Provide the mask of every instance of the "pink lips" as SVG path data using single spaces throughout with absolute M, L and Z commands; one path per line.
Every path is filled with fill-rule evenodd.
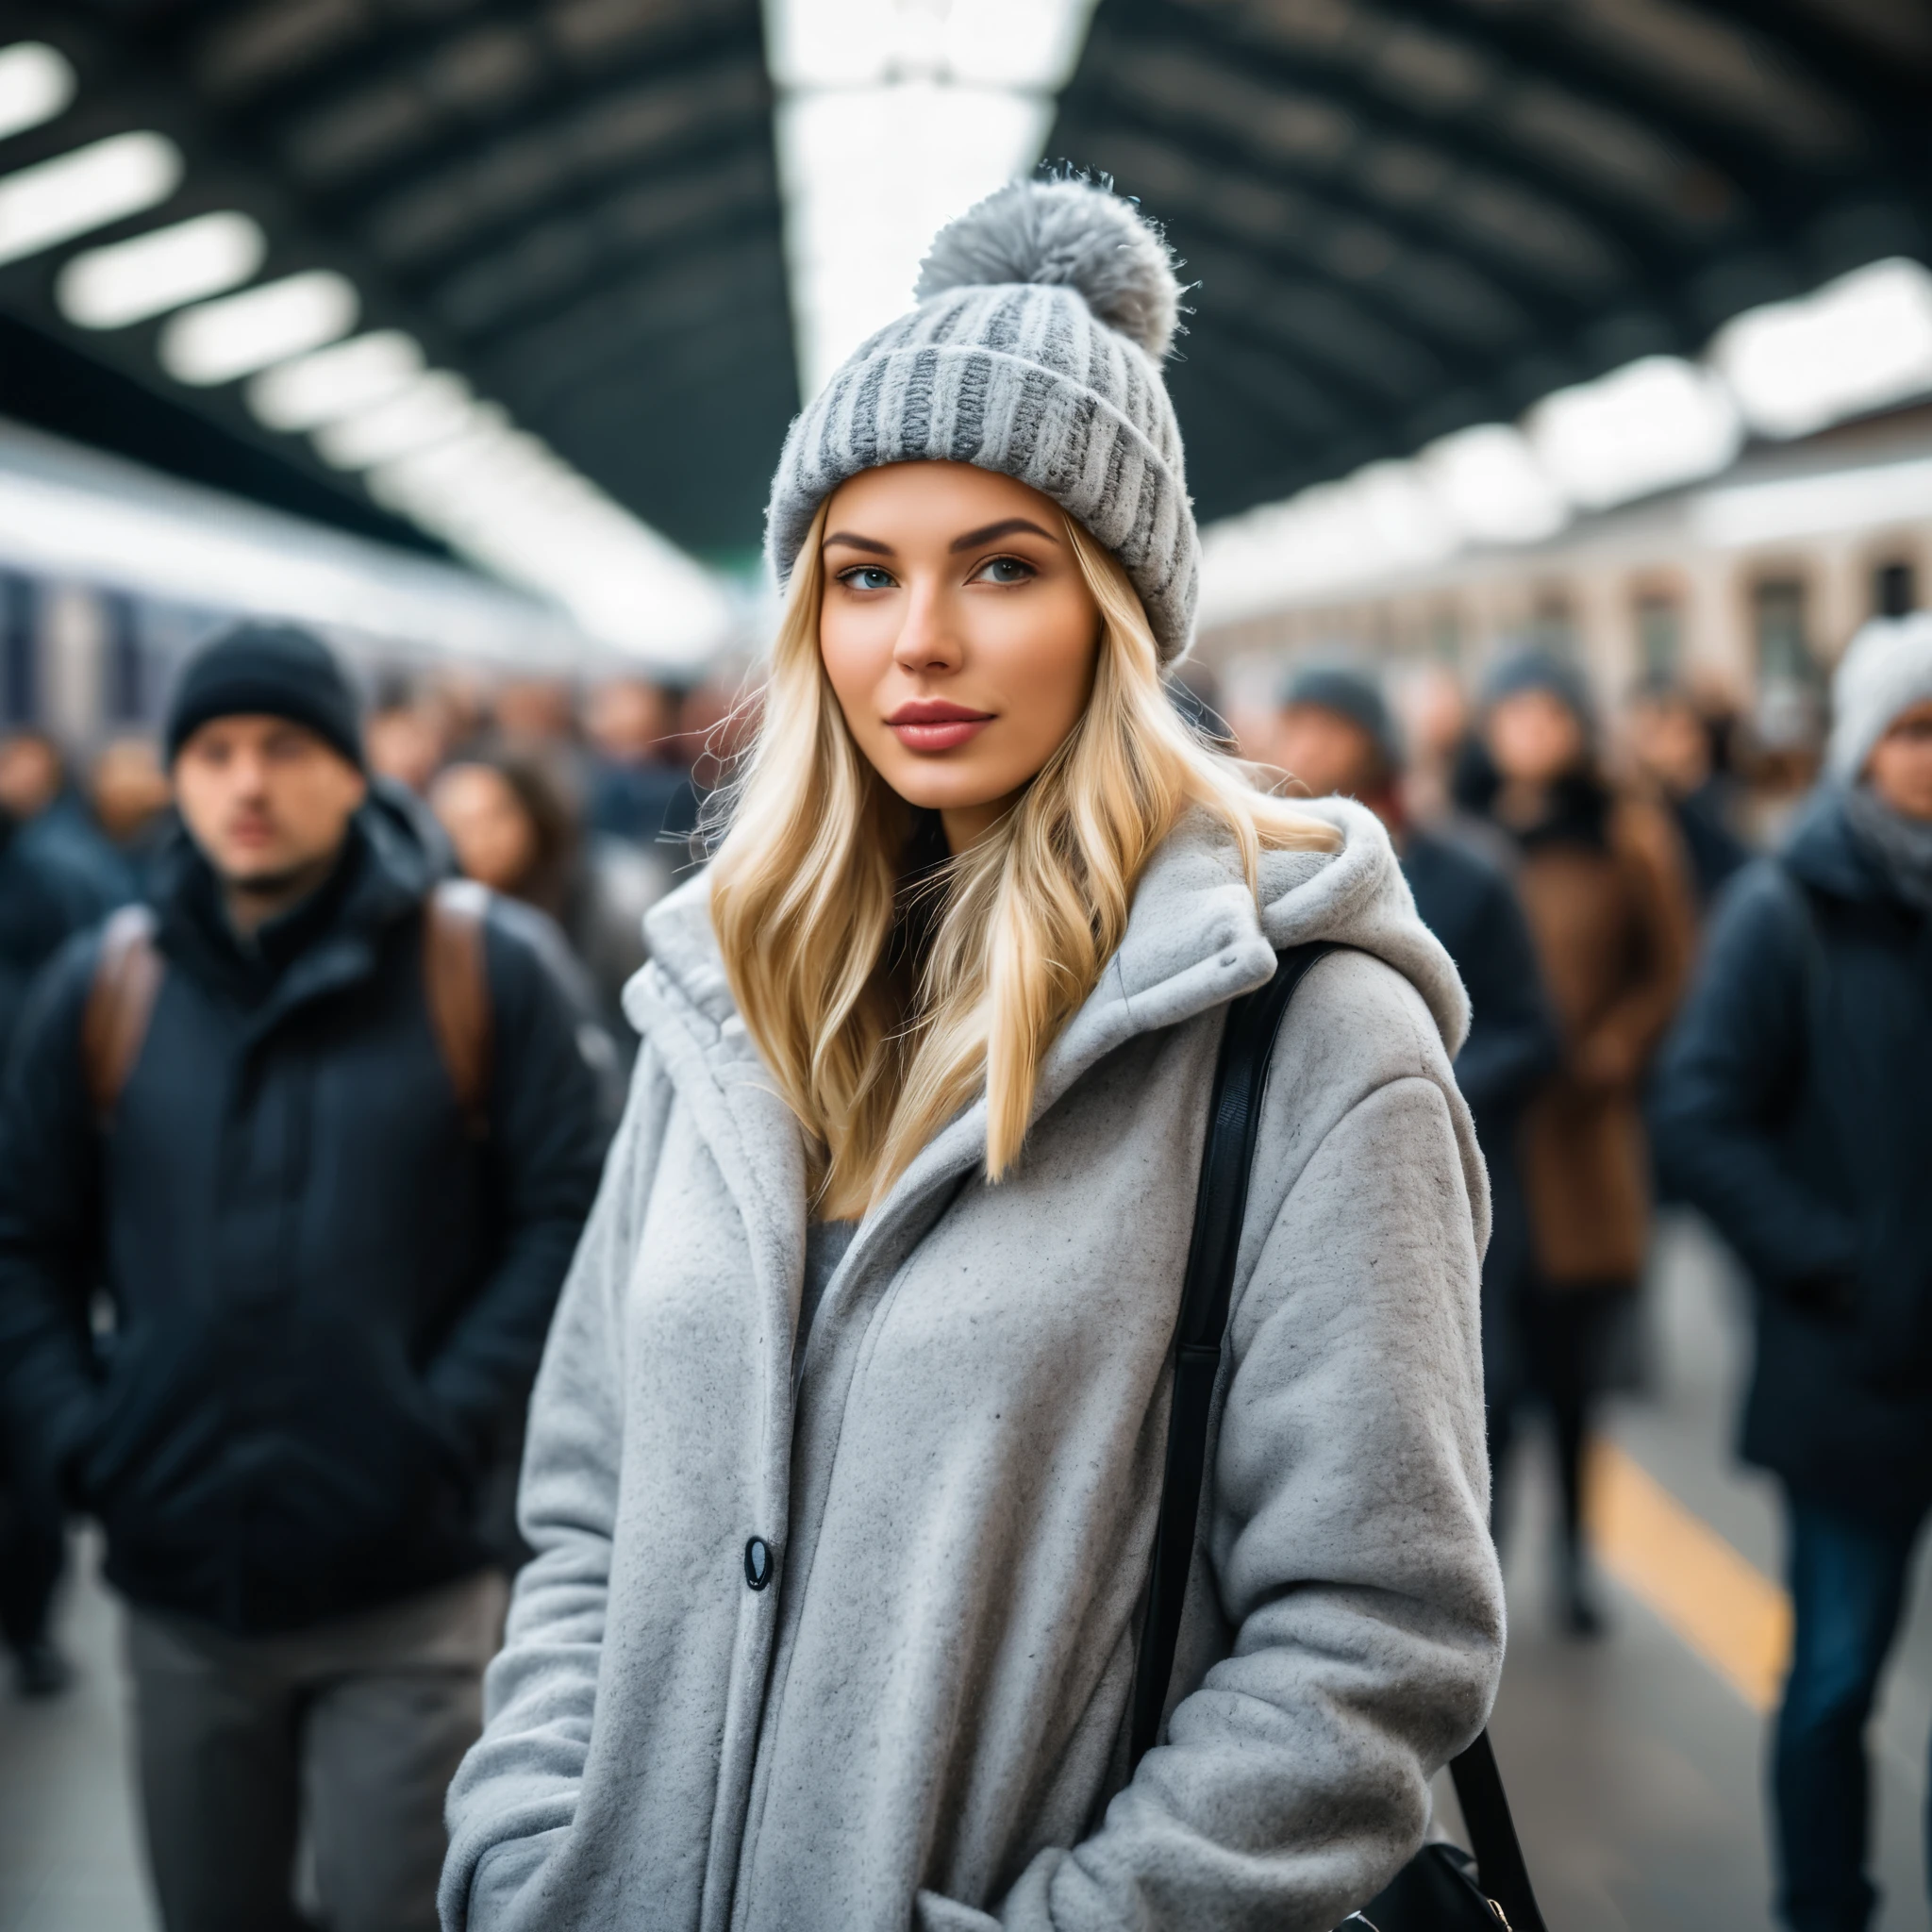
M 991 715 L 941 700 L 924 700 L 904 703 L 886 722 L 908 750 L 931 754 L 947 751 L 968 742 L 992 720 Z

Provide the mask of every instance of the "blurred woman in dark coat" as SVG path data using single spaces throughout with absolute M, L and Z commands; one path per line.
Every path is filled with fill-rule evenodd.
M 1694 948 L 1695 916 L 1680 839 L 1665 811 L 1612 787 L 1601 772 L 1588 688 L 1568 663 L 1533 652 L 1505 661 L 1483 691 L 1478 738 L 1457 774 L 1457 804 L 1488 819 L 1515 850 L 1517 885 L 1562 1037 L 1561 1063 L 1529 1104 L 1523 1122 L 1522 1160 L 1533 1253 L 1525 1314 L 1533 1376 L 1552 1414 L 1560 1476 L 1563 1531 L 1558 1583 L 1562 1619 L 1574 1635 L 1594 1635 L 1601 1622 L 1585 1577 L 1582 1535 L 1582 1458 L 1611 1319 L 1634 1290 L 1647 1253 L 1650 1224 L 1649 1157 L 1641 1112 L 1642 1080 L 1684 992 Z

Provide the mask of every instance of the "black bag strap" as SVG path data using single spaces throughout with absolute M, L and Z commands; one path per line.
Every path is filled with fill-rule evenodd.
M 1451 1776 L 1469 1836 L 1483 1892 L 1499 1907 L 1511 1932 L 1546 1932 L 1519 1841 L 1493 1749 L 1486 1729 L 1450 1765 Z
M 1196 1535 L 1212 1394 L 1218 1376 L 1267 1074 L 1282 1021 L 1306 972 L 1337 947 L 1328 941 L 1285 950 L 1269 983 L 1230 1004 L 1218 1059 L 1180 1307 L 1164 1481 L 1132 1702 L 1131 1751 L 1136 1765 L 1157 1740 L 1170 1685 Z M 1524 1864 L 1491 1746 L 1485 1731 L 1450 1767 L 1484 1890 L 1502 1910 L 1512 1932 L 1546 1932 Z
M 1268 984 L 1230 1003 L 1219 1053 L 1180 1308 L 1164 1482 L 1133 1696 L 1131 1741 L 1135 1764 L 1156 1741 L 1167 1696 L 1194 1545 L 1212 1393 L 1218 1375 L 1266 1077 L 1279 1026 L 1296 989 L 1309 968 L 1336 947 L 1323 941 L 1284 951 Z

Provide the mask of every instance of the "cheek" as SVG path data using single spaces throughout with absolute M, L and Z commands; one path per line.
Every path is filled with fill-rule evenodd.
M 1014 701 L 1015 719 L 1025 726 L 1027 738 L 1041 746 L 1042 762 L 1079 721 L 1091 695 L 1097 655 L 1098 614 L 1069 590 L 1026 609 L 1017 600 L 1011 610 L 991 613 L 986 634 L 978 641 L 990 668 L 996 663 L 999 683 Z
M 871 693 L 891 668 L 895 631 L 893 615 L 886 600 L 868 606 L 828 597 L 820 614 L 820 651 L 829 679 L 843 707 L 851 713 L 858 700 Z

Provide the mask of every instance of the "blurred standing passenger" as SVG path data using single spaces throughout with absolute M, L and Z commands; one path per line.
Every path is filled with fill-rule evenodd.
M 1707 909 L 1722 886 L 1750 859 L 1750 851 L 1735 828 L 1736 804 L 1727 779 L 1717 771 L 1712 726 L 1686 691 L 1668 682 L 1652 682 L 1640 686 L 1632 695 L 1624 718 L 1626 744 L 1641 775 L 1657 787 L 1674 815 L 1700 907 Z
M 1791 1662 L 1775 1727 L 1772 1786 L 1779 1859 L 1778 1911 L 1794 1932 L 1853 1932 L 1868 1924 L 1878 1897 L 1867 1874 L 1868 1773 L 1863 1739 L 1878 1679 L 1896 1633 L 1915 1545 L 1932 1500 L 1932 616 L 1874 623 L 1854 641 L 1837 672 L 1827 774 L 1777 858 L 1752 865 L 1719 907 L 1697 987 L 1664 1060 L 1656 1109 L 1660 1156 L 1674 1182 L 1715 1222 L 1755 1277 L 1757 1349 L 1742 1423 L 1742 1457 L 1778 1475 L 1785 1489 L 1794 1629 Z
M 370 800 L 352 692 L 326 647 L 305 632 L 242 625 L 190 662 L 175 695 L 166 743 L 184 830 L 155 871 L 150 902 L 68 946 L 42 978 L 0 1103 L 0 1390 L 42 1490 L 102 1520 L 109 1579 L 128 1600 L 139 1770 L 155 1886 L 168 1931 L 292 1926 L 296 1842 L 308 1843 L 325 1922 L 346 1932 L 431 1932 L 443 1784 L 479 1724 L 479 1674 L 498 1639 L 504 1587 L 475 1527 L 475 1492 L 500 1434 L 517 1424 L 555 1298 L 596 1183 L 604 1138 L 568 1008 L 541 960 L 495 903 L 441 890 L 406 824 Z M 114 1315 L 106 1359 L 91 1342 L 92 1302 L 104 1291 Z
M 1353 796 L 1374 810 L 1388 826 L 1419 915 L 1448 951 L 1470 996 L 1471 1030 L 1453 1065 L 1457 1084 L 1470 1107 L 1491 1182 L 1491 1236 L 1482 1267 L 1482 1307 L 1487 1413 L 1491 1447 L 1492 1521 L 1499 1523 L 1503 1454 L 1525 1364 L 1520 1325 L 1529 1248 L 1520 1174 L 1519 1125 L 1524 1107 L 1538 1083 L 1557 1062 L 1558 1045 L 1525 919 L 1507 876 L 1482 856 L 1409 820 L 1404 806 L 1405 758 L 1400 731 L 1377 684 L 1360 673 L 1340 668 L 1305 670 L 1287 686 L 1274 742 L 1282 765 L 1313 792 Z
M 1538 652 L 1505 660 L 1484 687 L 1479 741 L 1458 770 L 1458 805 L 1489 818 L 1518 853 L 1516 880 L 1561 1031 L 1562 1061 L 1524 1111 L 1522 1147 L 1533 1259 L 1525 1312 L 1532 1376 L 1552 1416 L 1563 1512 L 1557 1584 L 1561 1621 L 1574 1635 L 1595 1635 L 1602 1624 L 1585 1572 L 1582 1458 L 1615 1321 L 1634 1291 L 1647 1253 L 1650 1214 L 1649 1161 L 1639 1098 L 1649 1062 L 1681 999 L 1694 949 L 1694 914 L 1678 838 L 1666 813 L 1611 787 L 1601 772 L 1590 695 L 1574 667 Z
M 91 792 L 95 823 L 128 868 L 130 888 L 137 896 L 144 886 L 148 870 L 173 830 L 172 790 L 154 741 L 144 733 L 113 739 L 96 755 L 91 775 Z
M 425 796 L 448 752 L 445 720 L 437 708 L 408 697 L 377 708 L 369 718 L 365 730 L 366 758 L 371 774 L 391 780 L 418 796 Z
M 49 863 L 70 877 L 87 880 L 93 897 L 109 907 L 132 897 L 132 881 L 121 857 L 103 835 L 72 781 L 64 755 L 50 737 L 35 728 L 11 733 L 0 745 L 0 806 L 28 847 L 45 853 Z
M 676 739 L 676 698 L 669 690 L 641 678 L 619 678 L 599 685 L 590 700 L 585 725 L 593 754 L 586 815 L 591 832 L 653 846 L 662 838 L 687 840 L 696 824 L 696 796 L 689 769 L 668 755 Z
M 430 788 L 429 802 L 464 875 L 546 917 L 524 923 L 528 940 L 542 951 L 558 983 L 566 989 L 578 1020 L 580 1042 L 598 1074 L 605 1112 L 613 1127 L 623 1104 L 619 995 L 624 982 L 642 962 L 641 908 L 636 916 L 635 958 L 626 958 L 613 984 L 596 973 L 591 961 L 606 963 L 611 941 L 606 928 L 617 916 L 606 903 L 608 882 L 580 864 L 576 825 L 569 806 L 542 766 L 516 757 L 472 758 L 446 768 Z
M 92 861 L 84 845 L 46 818 L 64 780 L 61 761 L 51 742 L 36 735 L 16 736 L 0 754 L 0 791 L 11 804 L 0 805 L 0 1065 L 9 1057 L 35 975 L 72 935 L 104 918 L 120 898 L 108 869 Z M 52 1641 L 49 1618 L 64 1558 L 64 1522 L 58 1498 L 26 1475 L 25 1449 L 0 1426 L 0 1637 L 13 1659 L 15 1685 L 26 1696 L 53 1694 L 69 1682 L 70 1669 Z

